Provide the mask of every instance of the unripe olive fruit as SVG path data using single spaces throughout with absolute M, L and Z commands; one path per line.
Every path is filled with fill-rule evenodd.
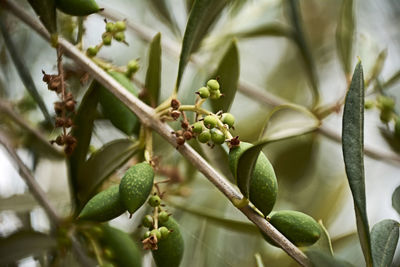
M 206 142 L 210 141 L 211 137 L 211 134 L 209 130 L 207 130 L 203 131 L 203 132 L 199 134 L 198 139 L 199 142 L 204 143 L 208 143 Z
M 142 222 L 143 226 L 149 228 L 153 226 L 153 217 L 150 215 L 146 215 L 145 217 L 144 215 Z
M 215 91 L 220 89 L 220 86 L 218 81 L 214 79 L 210 79 L 207 83 L 207 87 L 212 91 Z
M 105 28 L 107 33 L 108 32 L 113 32 L 115 27 L 115 24 L 111 22 L 107 22 Z
M 321 235 L 321 229 L 319 225 L 313 218 L 308 215 L 301 212 L 289 210 L 282 210 L 274 213 L 270 218 L 270 223 L 290 241 L 297 246 L 309 246 L 317 242 Z M 266 240 L 272 244 L 276 246 L 275 242 L 267 237 Z
M 146 162 L 142 162 L 135 165 L 130 168 L 125 174 L 121 181 L 119 188 L 122 202 L 131 214 L 133 213 L 144 204 L 150 193 L 153 187 L 154 173 L 153 169 L 150 164 Z
M 364 104 L 365 109 L 372 109 L 374 106 L 374 101 L 368 100 L 366 100 Z
M 125 41 L 125 36 L 124 32 L 118 32 L 114 35 L 114 39 L 119 42 Z
M 215 117 L 211 115 L 209 115 L 205 117 L 203 122 L 206 127 L 210 129 L 215 127 L 217 125 L 218 121 L 219 120 Z
M 148 201 L 149 205 L 153 207 L 156 207 L 160 205 L 161 204 L 161 200 L 159 196 L 158 195 L 154 195 L 150 197 Z
M 204 99 L 209 97 L 210 96 L 210 92 L 208 88 L 206 87 L 201 87 L 198 91 L 199 96 Z
M 170 217 L 168 221 L 164 223 L 160 223 L 160 227 L 165 226 L 170 232 L 166 238 L 162 238 L 158 243 L 158 249 L 152 251 L 153 257 L 156 263 L 157 267 L 179 267 L 183 256 L 184 250 L 184 243 L 179 227 L 178 223 L 175 221 L 173 217 Z
M 94 0 L 56 0 L 55 2 L 58 9 L 67 14 L 75 16 L 85 16 L 99 11 L 99 8 L 97 4 Z
M 158 218 L 159 222 L 163 223 L 167 221 L 168 221 L 169 217 L 169 215 L 166 211 L 162 211 L 158 214 Z
M 193 126 L 193 132 L 199 134 L 203 131 L 203 123 L 199 121 L 199 122 L 194 123 Z
M 126 209 L 123 204 L 120 197 L 119 186 L 115 185 L 97 194 L 92 198 L 88 201 L 80 213 L 78 217 L 80 219 L 96 221 L 101 222 L 110 220 L 115 218 L 119 216 L 126 211 Z
M 118 21 L 115 23 L 115 27 L 114 30 L 117 31 L 124 31 L 126 28 L 126 23 L 123 21 Z
M 261 152 L 258 157 L 249 182 L 249 199 L 265 216 L 269 214 L 273 208 L 277 198 L 278 186 L 274 170 L 271 164 L 263 152 Z M 229 153 L 229 166 L 232 173 L 237 180 L 237 170 L 239 158 L 245 150 L 254 145 L 242 141 L 239 146 L 232 148 Z M 238 184 L 239 188 L 243 193 L 244 189 Z
M 98 52 L 98 48 L 96 47 L 89 47 L 86 52 L 87 56 L 92 57 L 96 56 Z
M 169 229 L 167 227 L 163 226 L 158 229 L 161 235 L 161 239 L 163 239 L 167 238 L 170 233 Z
M 151 231 L 146 231 L 143 236 L 143 239 L 145 239 L 151 236 Z
M 223 113 L 221 119 L 222 123 L 226 124 L 231 128 L 234 124 L 235 120 L 234 116 L 230 113 Z
M 112 36 L 108 34 L 105 34 L 102 39 L 103 40 L 103 44 L 107 46 L 111 45 L 112 41 Z
M 211 129 L 211 139 L 215 144 L 219 144 L 219 145 L 224 143 L 225 141 L 225 136 L 219 129 L 213 128 L 215 129 Z
M 219 99 L 222 95 L 220 91 L 221 90 L 217 90 L 215 91 L 211 91 L 210 98 L 210 99 L 214 100 Z
M 137 60 L 132 60 L 128 62 L 127 67 L 127 71 L 132 74 L 133 73 L 137 72 L 139 68 L 139 65 Z
M 153 229 L 152 231 L 151 229 L 150 235 L 155 235 L 158 241 L 159 240 L 161 239 L 161 231 L 160 233 L 159 229 Z

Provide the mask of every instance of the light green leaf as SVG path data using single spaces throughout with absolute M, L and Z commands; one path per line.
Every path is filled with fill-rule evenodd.
M 307 250 L 305 252 L 307 256 L 312 264 L 313 267 L 349 267 L 354 266 L 349 263 L 339 259 L 337 259 L 326 253 L 318 250 Z
M 314 246 L 313 244 L 313 248 L 318 248 L 318 250 L 322 251 L 328 254 L 328 255 L 332 256 L 334 255 L 332 245 L 330 236 L 327 230 L 323 224 L 322 220 L 319 220 L 318 222 L 320 226 L 321 232 L 321 236 L 320 238 Z
M 237 43 L 236 39 L 233 39 L 229 47 L 224 55 L 221 60 L 217 69 L 214 73 L 211 78 L 215 78 L 218 77 L 221 88 L 221 93 L 225 95 L 217 100 L 212 100 L 211 104 L 215 112 L 221 110 L 228 112 L 233 102 L 237 90 L 240 73 L 239 52 L 238 53 Z
M 97 151 L 84 163 L 79 171 L 78 179 L 79 183 L 79 189 L 78 196 L 81 201 L 82 207 L 96 193 L 96 189 L 113 173 L 133 156 L 139 150 L 139 144 L 129 139 L 117 139 L 106 144 Z
M 183 75 L 184 71 L 189 60 L 191 54 L 197 50 L 203 38 L 209 30 L 211 26 L 217 18 L 221 11 L 226 6 L 227 2 L 226 0 L 215 1 L 211 0 L 196 0 L 193 5 L 190 12 L 189 17 L 184 35 L 183 40 L 179 64 L 175 91 L 177 92 L 179 88 Z
M 33 8 L 47 30 L 51 33 L 55 33 L 57 30 L 56 15 L 56 11 L 55 0 L 28 0 L 30 4 Z
M 397 221 L 386 219 L 374 225 L 371 232 L 372 253 L 373 259 L 373 267 L 389 267 L 391 266 L 396 249 L 399 237 L 399 224 Z
M 349 90 L 346 97 L 343 116 L 342 139 L 342 146 L 346 172 L 353 198 L 356 216 L 357 228 L 361 245 L 363 251 L 367 266 L 372 266 L 372 260 L 370 236 L 368 220 L 366 208 L 365 181 L 364 171 L 363 146 L 364 109 L 364 80 L 361 62 L 359 62 L 355 69 Z
M 353 37 L 355 30 L 355 18 L 353 8 L 354 7 L 353 0 L 342 0 L 342 4 L 341 8 L 337 27 L 336 31 L 336 35 L 337 51 L 343 68 L 346 75 L 350 75 L 352 62 Z
M 161 20 L 163 20 L 171 29 L 179 38 L 181 34 L 181 33 L 174 16 L 171 16 L 171 13 L 167 3 L 170 1 L 162 0 L 150 0 L 149 2 L 154 11 L 157 13 Z
M 49 236 L 38 232 L 26 231 L 22 231 L 13 234 L 5 238 L 0 238 L 0 265 L 5 266 L 25 257 L 33 255 L 39 255 L 47 251 L 47 250 L 56 248 L 56 240 Z
M 395 210 L 400 214 L 400 186 L 398 186 L 395 190 L 392 195 L 392 205 Z
M 161 61 L 162 57 L 161 44 L 161 33 L 157 33 L 153 39 L 150 45 L 149 56 L 149 63 L 146 75 L 145 85 L 146 91 L 146 95 L 144 99 L 145 102 L 155 108 L 158 104 L 160 92 L 161 82 L 161 70 L 162 66 Z
M 263 264 L 262 258 L 260 254 L 261 253 L 257 253 L 254 255 L 256 262 L 256 266 L 259 267 L 264 267 L 264 262 Z

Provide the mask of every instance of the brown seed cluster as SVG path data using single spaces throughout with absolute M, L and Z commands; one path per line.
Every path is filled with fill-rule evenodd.
M 62 128 L 62 132 L 55 140 L 49 141 L 53 144 L 55 143 L 60 146 L 64 146 L 64 151 L 67 155 L 71 155 L 77 144 L 76 138 L 71 135 L 71 129 L 74 125 L 73 121 L 73 117 L 75 113 L 75 108 L 76 102 L 70 92 L 66 93 L 64 88 L 63 80 L 60 75 L 52 74 L 47 74 L 42 70 L 43 76 L 43 81 L 47 83 L 49 90 L 56 92 L 59 97 L 61 101 L 54 102 L 54 109 L 56 114 L 55 123 L 55 128 Z
M 182 129 L 172 133 L 176 136 L 176 140 L 178 147 L 184 144 L 185 142 L 186 141 L 192 139 L 194 135 L 192 128 L 190 125 L 184 112 L 182 112 L 182 113 L 176 110 L 178 112 L 181 114 L 182 114 L 183 118 L 181 121 L 181 127 Z M 176 118 L 178 119 L 180 116 L 180 115 Z M 174 112 L 173 110 L 171 113 Z

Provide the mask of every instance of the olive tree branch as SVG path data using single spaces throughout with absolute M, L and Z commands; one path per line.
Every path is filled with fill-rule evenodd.
M 256 101 L 263 104 L 266 104 L 273 107 L 285 104 L 290 104 L 290 102 L 273 94 L 266 91 L 261 88 L 241 79 L 239 82 L 238 91 Z M 364 147 L 364 152 L 367 156 L 381 160 L 385 160 L 390 163 L 400 165 L 400 156 L 394 152 L 390 152 L 365 144 Z M 144 41 L 151 42 L 153 37 L 157 32 L 150 28 L 145 26 L 146 25 L 135 23 L 130 18 L 127 22 L 127 27 L 133 31 Z M 180 54 L 180 49 L 179 44 L 165 37 L 164 37 L 161 43 L 164 50 L 171 55 L 178 58 Z M 338 131 L 331 129 L 325 125 L 322 124 L 317 130 L 319 133 L 332 140 L 341 143 L 341 135 Z M 119 12 L 114 10 L 108 6 L 102 13 L 105 16 L 113 20 L 120 20 L 123 15 Z M 201 65 L 201 60 L 197 57 L 192 55 L 189 62 L 195 65 Z M 342 97 L 334 104 L 343 102 Z
M 87 57 L 72 44 L 60 37 L 58 41 L 60 46 L 63 47 L 65 54 L 75 61 L 76 63 L 80 65 L 120 100 L 130 108 L 139 118 L 144 126 L 152 128 L 156 132 L 172 145 L 176 146 L 175 136 L 171 134 L 172 128 L 160 121 L 157 117 L 155 111 L 130 93 L 121 85 Z M 188 160 L 201 172 L 232 202 L 239 199 L 242 199 L 242 195 L 223 177 L 189 145 L 185 144 L 179 147 L 178 151 Z M 250 220 L 258 226 L 260 230 L 281 246 L 281 248 L 302 266 L 309 266 L 309 262 L 305 254 L 294 245 L 268 222 L 253 209 L 247 205 L 238 209 Z M 34 19 L 12 1 L 8 0 L 2 0 L 6 8 L 7 8 L 30 27 L 47 40 L 50 40 L 50 35 L 38 21 Z

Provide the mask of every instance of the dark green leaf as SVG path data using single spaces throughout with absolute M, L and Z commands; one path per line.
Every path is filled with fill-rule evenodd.
M 36 87 L 26 64 L 16 49 L 16 44 L 12 41 L 10 33 L 7 28 L 5 24 L 5 18 L 4 13 L 0 18 L 0 29 L 6 46 L 10 54 L 16 69 L 26 89 L 38 105 L 45 118 L 50 126 L 52 123 L 52 119 L 47 109 L 43 100 Z
M 228 2 L 225 0 L 216 1 L 210 0 L 196 0 L 193 5 L 189 17 L 184 35 L 179 63 L 178 72 L 175 91 L 178 91 L 183 74 L 186 66 L 189 60 L 191 54 L 197 50 L 203 38 L 207 33 L 212 25 Z
M 31 5 L 39 17 L 43 24 L 50 33 L 54 33 L 57 31 L 56 20 L 56 11 L 55 0 L 28 0 Z
M 395 210 L 400 214 L 400 186 L 398 186 L 393 193 L 392 198 L 392 205 Z
M 169 9 L 168 4 L 169 1 L 163 0 L 150 0 L 149 2 L 155 11 L 159 16 L 171 29 L 176 35 L 180 37 L 181 33 L 174 16 L 171 16 L 171 13 Z
M 138 144 L 129 139 L 118 139 L 120 140 L 115 140 L 106 144 L 92 155 L 82 166 L 79 171 L 78 180 L 79 191 L 78 196 L 81 201 L 82 206 L 96 193 L 96 189 L 118 168 L 131 158 L 134 154 L 139 149 Z
M 363 147 L 364 108 L 364 80 L 361 62 L 359 62 L 355 69 L 349 90 L 346 97 L 344 109 L 342 131 L 342 146 L 346 172 L 353 198 L 356 216 L 357 228 L 361 245 L 363 251 L 367 266 L 372 266 L 372 259 L 369 227 L 366 208 L 365 181 L 364 170 Z
M 328 254 L 321 251 L 315 250 L 308 250 L 305 252 L 307 256 L 312 264 L 313 267 L 350 267 L 353 266 L 349 263 L 339 259 L 337 259 Z
M 353 7 L 353 0 L 342 0 L 342 4 L 339 17 L 336 33 L 337 52 L 338 52 L 341 63 L 346 75 L 349 75 L 351 71 L 352 59 L 352 51 L 353 37 L 355 29 L 355 23 Z
M 153 39 L 150 45 L 149 56 L 149 63 L 146 75 L 145 85 L 146 91 L 146 95 L 144 99 L 145 102 L 155 108 L 158 104 L 161 84 L 161 72 L 162 66 L 161 61 L 162 57 L 161 44 L 161 35 L 159 32 Z
M 400 78 L 400 71 L 398 71 L 394 73 L 388 80 L 384 82 L 382 86 L 383 86 L 384 90 L 385 89 L 389 88 L 398 82 Z
M 53 238 L 47 235 L 41 233 L 35 232 L 28 232 L 22 231 L 13 234 L 5 238 L 0 238 L 0 265 L 5 266 L 25 257 L 33 255 L 39 255 L 50 249 L 56 248 L 57 243 Z
M 93 81 L 91 85 L 85 94 L 82 100 L 76 115 L 75 114 L 74 121 L 75 126 L 73 129 L 72 134 L 77 140 L 77 146 L 72 154 L 69 159 L 69 167 L 71 183 L 73 191 L 72 195 L 76 197 L 79 190 L 79 179 L 78 175 L 81 169 L 84 164 L 86 159 L 91 138 L 92 134 L 94 121 L 97 115 L 97 106 L 99 99 L 99 89 L 98 91 L 95 85 L 97 81 Z
M 388 219 L 380 222 L 374 225 L 371 232 L 372 253 L 373 257 L 373 267 L 389 267 L 391 266 L 396 249 L 399 237 L 399 222 L 392 220 Z
M 268 23 L 270 24 L 261 25 L 254 28 L 243 31 L 238 32 L 234 35 L 238 38 L 247 38 L 262 37 L 266 36 L 285 37 L 289 37 L 293 36 L 291 31 L 288 27 L 278 23 Z
M 236 39 L 233 39 L 229 47 L 224 55 L 221 60 L 217 69 L 211 78 L 219 78 L 219 82 L 221 86 L 221 92 L 225 95 L 217 100 L 212 100 L 211 104 L 215 112 L 221 110 L 228 112 L 234 99 L 237 90 L 240 72 L 239 54 Z

